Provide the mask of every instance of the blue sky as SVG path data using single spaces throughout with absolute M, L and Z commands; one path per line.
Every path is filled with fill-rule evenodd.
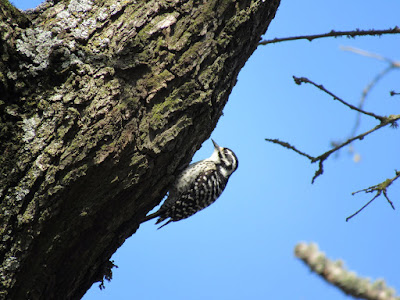
M 378 37 L 344 38 L 289 42 L 259 47 L 244 67 L 212 138 L 220 144 L 234 150 L 240 161 L 239 168 L 232 176 L 225 191 L 215 204 L 186 220 L 170 224 L 160 230 L 150 221 L 141 225 L 139 230 L 111 257 L 120 268 L 114 270 L 114 279 L 100 292 L 97 282 L 82 299 L 232 299 L 348 299 L 345 295 L 308 271 L 307 267 L 293 255 L 294 246 L 300 241 L 315 242 L 331 259 L 343 259 L 347 267 L 362 276 L 374 279 L 383 278 L 400 293 L 400 244 L 397 231 L 400 226 L 400 182 L 395 182 L 387 193 L 398 210 L 392 210 L 384 198 L 378 198 L 360 214 L 348 222 L 344 219 L 372 198 L 372 194 L 350 195 L 355 191 L 374 185 L 394 176 L 394 169 L 400 169 L 400 145 L 399 130 L 385 128 L 352 145 L 361 156 L 361 162 L 355 163 L 347 148 L 326 161 L 323 174 L 311 186 L 311 179 L 317 167 L 304 158 L 282 147 L 265 142 L 264 138 L 278 138 L 289 142 L 312 155 L 318 155 L 330 149 L 330 142 L 346 138 L 354 125 L 355 113 L 312 86 L 294 84 L 292 76 L 304 76 L 324 86 L 352 104 L 357 105 L 363 89 L 386 65 L 381 61 L 340 50 L 339 46 L 352 46 L 400 61 L 400 35 Z M 332 30 L 383 29 L 399 25 L 400 1 L 331 1 L 283 1 L 267 33 L 266 38 L 322 33 Z M 400 97 L 390 97 L 389 90 L 400 92 L 398 71 L 393 71 L 374 88 L 367 99 L 365 109 L 383 115 L 400 114 Z M 193 162 L 207 157 L 212 153 L 212 143 L 208 139 L 196 154 Z M 376 121 L 363 116 L 359 134 L 377 125 Z M 20 8 L 34 6 L 39 1 L 12 1 Z

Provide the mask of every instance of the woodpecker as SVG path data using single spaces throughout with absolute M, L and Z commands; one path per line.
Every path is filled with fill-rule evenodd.
M 238 159 L 232 150 L 218 146 L 218 145 L 213 139 L 214 151 L 210 157 L 195 163 L 191 164 L 179 174 L 169 191 L 168 197 L 158 211 L 145 217 L 144 222 L 154 218 L 159 217 L 155 224 L 158 224 L 169 218 L 167 222 L 158 228 L 159 229 L 171 222 L 182 220 L 191 216 L 215 202 L 217 198 L 221 195 L 231 175 L 238 167 Z

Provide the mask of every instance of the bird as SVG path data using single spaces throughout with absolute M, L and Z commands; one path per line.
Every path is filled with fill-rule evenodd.
M 142 223 L 157 217 L 156 225 L 168 219 L 166 223 L 158 228 L 159 229 L 170 223 L 185 219 L 214 203 L 224 190 L 231 175 L 238 167 L 238 159 L 234 152 L 228 148 L 221 147 L 212 139 L 214 150 L 212 154 L 209 158 L 191 164 L 179 174 L 169 190 L 168 197 L 158 211 L 145 217 Z

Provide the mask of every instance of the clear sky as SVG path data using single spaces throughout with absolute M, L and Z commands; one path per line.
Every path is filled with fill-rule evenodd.
M 360 214 L 348 222 L 344 220 L 372 198 L 373 194 L 360 194 L 352 196 L 352 192 L 374 185 L 394 176 L 394 169 L 400 169 L 400 131 L 386 128 L 354 143 L 353 147 L 362 159 L 356 164 L 347 147 L 337 156 L 333 156 L 325 163 L 324 174 L 311 186 L 311 179 L 316 169 L 307 159 L 277 145 L 265 142 L 264 138 L 278 138 L 291 143 L 312 155 L 318 155 L 330 149 L 330 141 L 345 140 L 354 125 L 356 114 L 311 85 L 295 85 L 291 76 L 304 76 L 324 86 L 354 105 L 358 105 L 363 88 L 387 65 L 382 61 L 340 50 L 339 46 L 351 46 L 379 54 L 400 61 L 400 35 L 389 35 L 381 37 L 340 38 L 309 41 L 295 41 L 259 47 L 242 70 L 222 116 L 211 137 L 221 145 L 234 150 L 240 161 L 239 168 L 232 176 L 225 191 L 215 204 L 188 219 L 168 225 L 160 230 L 150 221 L 141 225 L 139 229 L 112 257 L 119 268 L 113 270 L 114 278 L 102 292 L 95 283 L 83 300 L 124 299 L 319 299 L 332 300 L 349 299 L 343 293 L 309 272 L 306 266 L 292 255 L 294 247 L 299 241 L 314 242 L 332 259 L 343 259 L 347 267 L 362 276 L 374 279 L 382 278 L 400 294 L 400 242 L 398 231 L 400 227 L 400 181 L 394 183 L 387 193 L 398 210 L 392 210 L 384 198 L 378 198 Z M 305 1 L 282 0 L 281 6 L 267 33 L 266 38 L 322 33 L 332 30 L 381 29 L 399 26 L 400 0 L 373 1 L 369 0 Z M 384 115 L 400 114 L 400 97 L 390 97 L 389 90 L 400 92 L 400 70 L 394 70 L 371 91 L 364 109 Z M 196 154 L 193 162 L 208 157 L 214 148 L 208 139 Z M 358 134 L 376 126 L 377 121 L 363 116 Z M 23 9 L 36 5 L 39 1 L 21 1 L 12 2 Z

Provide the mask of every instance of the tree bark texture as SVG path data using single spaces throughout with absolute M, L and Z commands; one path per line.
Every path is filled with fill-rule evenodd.
M 0 91 L 0 241 L 0 299 L 79 299 L 93 283 L 110 276 L 112 264 L 109 259 L 119 246 L 138 229 L 141 220 L 163 197 L 179 171 L 187 165 L 195 152 L 210 135 L 220 116 L 240 70 L 254 50 L 275 14 L 280 0 L 207 1 L 179 0 L 152 1 L 82 0 L 48 1 L 31 11 L 20 13 L 5 0 L 1 0 Z

